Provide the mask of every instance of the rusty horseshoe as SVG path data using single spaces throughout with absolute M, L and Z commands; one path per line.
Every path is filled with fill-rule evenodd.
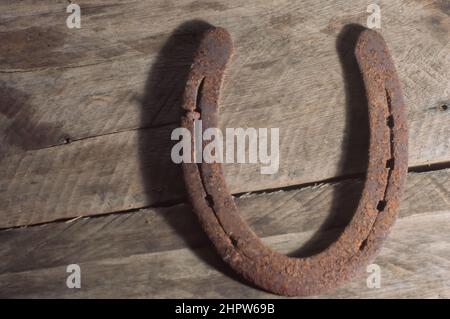
M 226 184 L 221 163 L 183 163 L 184 180 L 190 201 L 202 227 L 225 262 L 250 282 L 267 291 L 286 296 L 305 296 L 321 293 L 339 285 L 364 271 L 366 266 L 375 258 L 394 223 L 406 180 L 408 153 L 405 108 L 399 80 L 385 42 L 379 33 L 366 29 L 360 34 L 355 50 L 356 59 L 363 77 L 368 104 L 370 135 L 368 169 L 361 198 L 354 215 L 337 240 L 320 252 L 307 258 L 294 258 L 281 254 L 266 246 L 241 217 Z M 224 71 L 233 51 L 233 44 L 229 34 L 224 28 L 213 28 L 206 32 L 195 55 L 186 86 L 183 99 L 184 114 L 181 120 L 182 126 L 191 132 L 191 156 L 195 156 L 194 121 L 202 119 L 203 129 L 218 126 L 218 102 Z

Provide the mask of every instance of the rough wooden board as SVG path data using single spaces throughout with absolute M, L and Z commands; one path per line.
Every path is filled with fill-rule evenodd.
M 100 214 L 138 208 L 163 202 L 182 199 L 184 195 L 181 169 L 170 160 L 170 134 L 173 127 L 124 132 L 83 140 L 61 146 L 26 152 L 6 157 L 0 163 L 0 203 L 2 201 L 0 227 L 4 228 L 14 226 L 41 223 L 59 219 Z M 302 139 L 304 125 L 292 120 L 286 120 L 280 131 L 280 168 L 277 174 L 261 175 L 259 164 L 226 164 L 226 178 L 233 193 L 245 192 L 311 182 L 363 171 L 367 156 L 357 144 L 344 145 L 344 150 L 334 153 L 333 147 L 326 147 L 335 135 L 326 135 L 331 138 L 323 140 L 312 132 Z M 450 158 L 450 112 L 432 111 L 410 119 L 410 166 L 440 162 Z M 308 140 L 309 149 L 295 143 L 300 140 Z M 318 121 L 317 125 L 324 131 L 326 124 Z M 435 137 L 433 142 L 422 137 Z M 359 132 L 350 129 L 354 137 Z
M 253 298 L 262 297 L 275 297 L 247 286 L 226 276 L 200 259 L 193 251 L 186 249 L 177 250 L 151 254 L 135 255 L 125 258 L 104 260 L 81 263 L 82 275 L 82 288 L 72 290 L 65 287 L 66 274 L 64 266 L 0 275 L 2 289 L 0 293 L 1 297 L 74 297 L 118 297 L 122 298 L 133 297 L 165 298 L 172 297 L 190 297 L 194 298 L 211 297 Z M 448 248 L 448 238 L 443 245 L 441 236 L 437 242 L 435 226 L 448 234 L 448 214 L 440 213 L 437 217 L 423 216 L 413 216 L 409 223 L 400 220 L 389 241 L 376 261 L 382 270 L 382 289 L 367 289 L 364 278 L 358 279 L 327 296 L 332 297 L 449 297 L 448 259 L 436 256 L 443 250 Z M 267 243 L 282 251 L 289 251 L 295 244 L 299 244 L 306 234 L 302 233 L 270 237 L 265 239 Z M 421 247 L 417 247 L 417 243 L 411 243 L 409 231 L 417 231 L 417 223 L 424 223 L 420 233 Z M 202 252 L 203 257 L 214 258 L 210 249 Z M 415 248 L 425 248 L 428 252 L 422 256 Z M 405 238 L 398 236 L 399 231 Z
M 76 255 L 80 262 L 101 258 L 123 257 L 128 255 L 178 249 L 188 246 L 193 249 L 205 243 L 205 237 L 188 205 L 182 204 L 169 207 L 146 209 L 135 212 L 80 219 L 70 222 L 60 222 L 19 229 L 0 231 L 0 258 L 5 261 L 0 265 L 0 272 L 22 271 L 42 267 L 49 267 L 70 262 L 71 256 Z M 322 229 L 334 228 L 345 224 L 355 209 L 362 186 L 361 180 L 352 179 L 338 183 L 270 193 L 245 195 L 236 199 L 242 215 L 248 221 L 259 236 L 264 237 L 319 228 L 323 224 Z M 409 174 L 407 190 L 399 212 L 400 216 L 405 217 L 423 212 L 445 210 L 450 207 L 450 169 L 432 172 Z M 22 254 L 15 254 L 19 246 Z
M 236 56 L 232 63 L 223 98 L 223 123 L 227 126 L 277 127 L 286 119 L 294 119 L 305 128 L 302 135 L 334 136 L 325 145 L 338 153 L 345 138 L 346 99 L 358 101 L 358 86 L 353 76 L 344 73 L 340 64 L 347 57 L 339 57 L 336 46 L 340 47 L 341 55 L 346 55 L 346 42 L 338 44 L 343 27 L 350 23 L 366 24 L 366 1 L 337 1 L 325 4 L 312 0 L 297 2 L 282 0 L 268 2 L 264 0 L 215 2 L 183 0 L 175 2 L 165 1 L 78 1 L 82 8 L 82 29 L 70 30 L 65 25 L 67 1 L 44 0 L 32 5 L 27 1 L 3 1 L 0 8 L 2 40 L 0 67 L 1 93 L 8 99 L 2 99 L 0 111 L 8 116 L 0 117 L 0 125 L 5 128 L 5 141 L 11 148 L 28 149 L 63 143 L 67 139 L 77 139 L 147 126 L 178 122 L 180 97 L 188 69 L 194 41 L 192 34 L 205 27 L 202 23 L 181 24 L 194 19 L 205 19 L 210 23 L 228 28 L 236 44 Z M 382 31 L 393 53 L 404 88 L 407 104 L 411 112 L 433 109 L 450 100 L 450 73 L 448 8 L 439 1 L 379 1 L 382 11 Z M 312 145 L 297 138 L 294 142 L 312 153 Z M 346 89 L 354 95 L 345 97 Z M 361 112 L 356 106 L 352 112 Z
M 236 43 L 236 56 L 231 66 L 222 101 L 222 127 L 281 127 L 281 165 L 279 174 L 262 176 L 257 165 L 235 165 L 227 167 L 227 179 L 233 192 L 244 192 L 311 182 L 363 171 L 367 132 L 365 108 L 361 95 L 361 84 L 350 51 L 356 32 L 342 30 L 349 22 L 365 23 L 367 3 L 341 1 L 325 5 L 312 0 L 302 4 L 289 1 L 230 1 L 225 4 L 196 1 L 179 1 L 176 5 L 163 1 L 118 1 L 81 1 L 83 15 L 82 30 L 68 30 L 65 25 L 65 1 L 40 1 L 37 7 L 26 2 L 7 1 L 1 3 L 3 52 L 0 64 L 0 114 L 1 135 L 0 201 L 5 204 L 0 212 L 0 228 L 136 208 L 182 197 L 182 185 L 179 172 L 168 159 L 170 127 L 108 135 L 55 148 L 27 152 L 23 151 L 83 138 L 142 127 L 177 122 L 179 117 L 179 101 L 195 40 L 193 35 L 206 24 L 198 22 L 179 25 L 195 18 L 207 17 L 209 22 L 229 29 Z M 438 107 L 450 99 L 449 83 L 448 9 L 437 1 L 410 1 L 381 2 L 384 34 L 394 55 L 404 87 L 409 112 L 410 134 L 410 162 L 412 166 L 450 161 L 450 113 Z M 164 45 L 173 29 L 176 34 Z
M 357 106 L 358 96 L 344 94 L 346 90 L 355 91 L 356 80 L 339 68 L 339 56 L 335 49 L 335 39 L 346 22 L 364 23 L 366 2 L 324 4 L 314 1 L 300 3 L 284 1 L 261 1 L 216 3 L 179 1 L 184 11 L 166 1 L 100 1 L 82 2 L 85 33 L 73 33 L 64 27 L 66 1 L 4 1 L 0 2 L 2 53 L 13 50 L 14 54 L 0 54 L 0 94 L 1 156 L 82 138 L 154 125 L 177 122 L 182 81 L 174 81 L 189 65 L 185 53 L 170 47 L 167 61 L 156 57 L 170 33 L 185 19 L 207 17 L 210 23 L 226 26 L 236 38 L 238 52 L 225 87 L 222 126 L 264 126 L 288 128 L 284 142 L 289 164 L 275 180 L 260 179 L 258 167 L 229 167 L 227 178 L 236 191 L 262 189 L 324 179 L 361 170 L 364 145 L 364 111 Z M 217 287 L 207 296 L 264 296 L 260 292 L 225 277 L 210 264 L 222 265 L 209 248 L 202 248 L 204 239 L 183 205 L 177 207 L 104 217 L 1 232 L 0 237 L 10 244 L 0 248 L 7 256 L 14 244 L 28 247 L 25 259 L 15 255 L 2 269 L 20 273 L 0 275 L 0 285 L 8 285 L 5 295 L 24 296 L 80 296 L 64 288 L 65 266 L 76 255 L 87 270 L 88 296 L 110 296 L 110 287 L 123 287 L 122 296 L 204 296 L 206 287 Z M 169 129 L 114 136 L 109 140 L 100 139 L 69 149 L 67 156 L 61 149 L 46 156 L 32 152 L 5 158 L 0 178 L 10 177 L 0 188 L 9 202 L 16 201 L 12 214 L 5 212 L 13 225 L 69 217 L 63 212 L 67 203 L 76 208 L 72 215 L 132 208 L 181 196 L 177 171 L 158 161 L 168 148 L 166 144 L 155 147 L 149 136 L 165 137 Z M 383 32 L 394 54 L 405 90 L 412 125 L 413 165 L 448 161 L 449 139 L 448 113 L 438 107 L 449 100 L 449 9 L 442 1 L 382 1 Z M 382 255 L 383 286 L 381 290 L 367 290 L 364 280 L 357 281 L 328 296 L 343 297 L 449 297 L 448 254 L 448 176 L 435 176 L 425 181 L 415 179 L 412 207 L 430 213 L 417 215 L 401 214 L 402 218 Z M 295 221 L 300 204 L 324 201 L 318 208 L 340 208 L 324 193 L 314 195 L 312 188 L 309 196 L 284 192 L 238 200 L 243 211 L 270 206 L 264 199 L 293 211 L 276 217 L 248 215 L 252 224 L 268 242 L 281 251 L 291 251 L 309 239 L 326 214 L 319 214 Z M 329 187 L 342 198 L 357 185 Z M 190 44 L 189 35 L 177 35 L 171 45 Z M 325 233 L 333 237 L 335 226 L 343 222 L 336 216 Z M 163 274 L 148 273 L 148 268 L 167 269 Z M 157 288 L 166 284 L 170 289 L 153 294 Z M 28 42 L 16 42 L 28 36 L 34 40 Z M 423 201 L 421 188 L 431 199 Z M 158 243 L 158 238 L 167 238 L 168 242 Z M 79 243 L 92 243 L 88 249 Z M 161 212 L 168 218 L 161 222 Z M 348 89 L 341 83 L 345 77 Z M 140 227 L 148 219 L 149 226 Z M 62 168 L 61 174 L 52 171 Z
M 80 219 L 69 223 L 56 223 L 20 229 L 0 231 L 0 258 L 4 261 L 0 267 L 0 294 L 9 297 L 29 296 L 36 297 L 204 297 L 263 297 L 270 296 L 240 283 L 234 275 L 221 263 L 198 226 L 193 214 L 185 204 L 167 208 L 142 210 L 138 212 Z M 367 289 L 364 278 L 356 280 L 326 297 L 450 297 L 449 269 L 450 257 L 448 253 L 450 246 L 449 228 L 450 212 L 450 169 L 431 172 L 409 174 L 407 191 L 399 214 L 400 218 L 381 255 L 375 262 L 382 267 L 382 289 Z M 292 253 L 297 256 L 310 254 L 334 239 L 351 216 L 358 199 L 362 184 L 354 179 L 338 183 L 265 194 L 253 194 L 239 198 L 237 202 L 243 216 L 261 237 L 279 251 Z M 81 264 L 83 275 L 83 289 L 76 291 L 67 289 L 64 284 L 65 268 L 70 263 Z M 205 290 L 205 283 L 211 290 Z
M 195 251 L 188 249 L 176 250 L 80 263 L 82 274 L 82 289 L 69 289 L 64 285 L 67 277 L 66 266 L 60 266 L 16 273 L 8 273 L 0 275 L 1 288 L 0 297 L 22 297 L 129 298 L 144 297 L 151 298 L 199 298 L 208 297 L 243 298 L 276 297 L 245 285 L 234 278 L 230 278 L 230 273 L 224 274 L 216 268 L 221 266 L 212 267 L 203 259 L 211 259 L 209 263 L 219 263 L 210 249 L 199 249 Z M 411 216 L 400 219 L 380 255 L 375 261 L 381 268 L 381 289 L 367 289 L 365 277 L 359 278 L 329 294 L 317 297 L 398 298 L 450 298 L 450 283 L 448 270 L 450 266 L 448 251 L 450 247 L 449 226 L 450 211 Z M 281 252 L 289 253 L 310 236 L 310 231 L 269 237 L 265 238 L 265 242 Z

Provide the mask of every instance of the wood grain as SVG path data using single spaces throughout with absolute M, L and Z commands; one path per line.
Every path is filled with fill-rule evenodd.
M 366 24 L 366 1 L 336 1 L 326 4 L 310 0 L 301 3 L 283 0 L 269 2 L 261 0 L 220 2 L 183 0 L 174 2 L 164 0 L 142 1 L 78 1 L 82 9 L 82 29 L 67 29 L 65 22 L 67 1 L 44 0 L 31 6 L 29 1 L 2 1 L 1 8 L 0 88 L 21 109 L 14 117 L 2 118 L 3 127 L 9 127 L 7 142 L 16 146 L 24 125 L 28 134 L 25 150 L 63 143 L 68 139 L 72 140 L 144 127 L 179 122 L 179 102 L 196 34 L 206 26 L 196 20 L 204 19 L 208 23 L 229 29 L 236 45 L 236 54 L 230 69 L 222 102 L 224 125 L 264 127 L 278 127 L 287 119 L 294 119 L 304 128 L 302 136 L 316 135 L 321 136 L 336 135 L 327 145 L 337 151 L 345 138 L 346 91 L 345 82 L 355 92 L 355 87 L 342 68 L 340 55 L 348 55 L 345 36 L 339 44 L 344 27 L 352 23 Z M 441 1 L 403 1 L 379 1 L 382 11 L 382 32 L 388 43 L 396 62 L 410 112 L 424 112 L 450 101 L 449 81 L 450 77 L 448 8 L 441 6 Z M 6 114 L 9 103 L 3 102 L 0 108 Z M 294 143 L 304 145 L 298 137 Z M 432 140 L 435 136 L 423 136 Z
M 144 210 L 137 212 L 79 219 L 69 223 L 62 222 L 20 229 L 0 231 L 0 258 L 4 261 L 0 267 L 0 296 L 5 297 L 178 297 L 241 297 L 245 298 L 276 297 L 243 284 L 222 263 L 201 231 L 187 205 L 182 204 L 171 207 Z M 381 289 L 368 289 L 365 275 L 322 297 L 402 298 L 450 297 L 450 249 L 450 193 L 450 169 L 432 172 L 409 174 L 407 191 L 399 213 L 399 218 L 379 257 L 375 261 L 381 268 Z M 342 182 L 264 194 L 252 194 L 236 199 L 243 216 L 264 241 L 279 251 L 296 256 L 307 256 L 334 239 L 348 221 L 359 198 L 362 181 L 348 180 Z M 72 290 L 65 287 L 65 267 L 72 263 L 80 264 L 82 271 L 82 288 Z
M 0 230 L 0 297 L 196 297 L 277 297 L 250 287 L 229 270 L 214 252 L 185 200 L 180 168 L 170 161 L 170 131 L 179 124 L 181 96 L 200 34 L 212 25 L 225 27 L 232 35 L 237 49 L 226 78 L 221 101 L 221 127 L 280 127 L 280 172 L 271 176 L 259 174 L 260 165 L 226 164 L 226 180 L 234 194 L 253 192 L 236 198 L 241 213 L 261 238 L 275 249 L 296 256 L 309 256 L 330 244 L 352 217 L 362 188 L 362 179 L 355 178 L 307 187 L 297 186 L 365 172 L 367 156 L 367 112 L 361 79 L 352 52 L 361 25 L 366 25 L 367 1 L 324 1 L 254 0 L 245 1 L 163 0 L 81 0 L 82 29 L 67 29 L 67 0 L 2 0 L 0 8 L 0 228 L 39 224 L 31 227 Z M 438 164 L 443 168 L 450 162 L 450 25 L 448 4 L 438 0 L 380 0 L 382 33 L 392 52 L 403 87 L 408 111 L 410 168 Z M 381 268 L 381 289 L 368 289 L 365 275 L 322 297 L 395 298 L 450 298 L 450 169 L 410 174 L 397 224 L 376 262 Z M 82 290 L 66 288 L 66 265 L 77 262 L 82 268 Z M 284 190 L 252 193 L 295 185 Z M 50 223 L 55 220 L 106 214 Z M 138 209 L 149 206 L 166 207 Z
M 182 0 L 175 3 L 164 1 L 78 1 L 82 9 L 82 28 L 78 30 L 65 27 L 67 1 L 16 2 L 10 0 L 1 2 L 0 107 L 0 203 L 0 228 L 47 222 L 55 220 L 127 210 L 184 198 L 180 172 L 170 161 L 170 131 L 179 120 L 181 94 L 199 34 L 211 24 L 223 26 L 229 30 L 236 44 L 236 55 L 230 67 L 222 98 L 221 127 L 280 127 L 280 171 L 273 175 L 260 175 L 258 165 L 227 165 L 227 180 L 233 193 L 246 192 L 320 181 L 344 175 L 363 172 L 366 164 L 367 117 L 360 77 L 351 51 L 359 29 L 351 23 L 366 24 L 365 1 L 338 1 L 325 5 L 312 0 L 301 3 L 284 0 L 269 2 L 260 0 L 216 2 Z M 410 167 L 450 161 L 450 112 L 440 106 L 450 101 L 450 77 L 448 9 L 438 1 L 382 1 L 382 32 L 394 56 L 404 88 L 410 129 Z
M 367 145 L 367 117 L 360 76 L 351 53 L 358 27 L 347 27 L 352 23 L 366 24 L 365 1 L 338 1 L 326 5 L 310 0 L 303 3 L 281 0 L 269 3 L 263 0 L 215 2 L 181 0 L 176 4 L 166 1 L 80 1 L 82 12 L 82 29 L 68 29 L 65 24 L 67 2 L 46 0 L 32 5 L 27 1 L 4 1 L 0 4 L 2 45 L 0 49 L 0 133 L 2 137 L 0 149 L 0 228 L 40 223 L 79 216 L 93 215 L 138 208 L 184 198 L 180 172 L 170 161 L 170 130 L 178 123 L 180 112 L 180 97 L 198 36 L 209 24 L 223 26 L 229 30 L 236 44 L 236 54 L 229 71 L 222 98 L 221 127 L 280 127 L 280 171 L 273 175 L 260 175 L 258 165 L 227 165 L 227 180 L 233 193 L 246 192 L 320 181 L 364 171 Z M 448 9 L 437 1 L 382 1 L 382 32 L 394 56 L 405 91 L 410 129 L 410 167 L 450 161 L 450 112 L 440 106 L 450 101 L 450 77 Z
M 170 134 L 174 126 L 160 128 L 118 133 L 79 141 L 61 146 L 15 154 L 4 158 L 0 167 L 0 201 L 3 205 L 0 209 L 0 228 L 40 223 L 67 218 L 100 214 L 139 208 L 169 201 L 184 199 L 184 188 L 180 168 L 170 160 Z M 314 134 L 302 139 L 302 126 L 292 120 L 286 120 L 280 131 L 280 168 L 278 173 L 271 175 L 260 175 L 260 164 L 226 164 L 226 178 L 232 193 L 239 193 L 318 181 L 338 176 L 364 171 L 364 161 L 367 156 L 357 145 L 350 144 L 340 151 L 325 147 L 335 135 L 330 135 L 324 140 Z M 409 165 L 414 166 L 435 163 L 450 158 L 450 127 L 449 122 L 450 113 L 442 114 L 431 110 L 427 115 L 410 120 L 410 152 Z M 429 137 L 432 129 L 436 135 L 433 144 L 421 138 L 427 130 Z M 297 139 L 305 140 L 304 145 L 294 145 Z

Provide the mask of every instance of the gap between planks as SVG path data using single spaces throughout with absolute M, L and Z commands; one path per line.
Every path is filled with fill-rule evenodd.
M 170 135 L 172 127 L 168 127 L 119 133 L 70 143 L 66 145 L 8 156 L 1 161 L 0 170 L 0 201 L 5 204 L 0 210 L 0 214 L 6 214 L 0 223 L 1 228 L 43 223 L 56 220 L 92 215 L 96 215 L 152 206 L 158 203 L 170 203 L 184 199 L 184 188 L 180 166 L 173 164 L 170 157 Z M 363 159 L 367 157 L 362 144 L 348 144 L 337 153 L 333 148 L 323 147 L 330 141 L 319 136 L 313 136 L 307 141 L 302 141 L 302 129 L 287 121 L 280 135 L 280 168 L 278 174 L 261 176 L 258 164 L 225 164 L 226 178 L 232 193 L 236 194 L 274 189 L 332 180 L 339 176 L 350 176 L 364 171 Z M 410 146 L 409 163 L 410 167 L 441 163 L 450 157 L 450 141 L 447 137 L 450 126 L 444 115 L 420 117 L 410 122 Z M 425 129 L 428 135 L 434 129 L 435 143 L 428 143 L 426 139 L 422 139 Z M 297 141 L 301 145 L 297 147 L 291 145 Z M 332 139 L 334 135 L 326 135 Z
M 236 52 L 226 79 L 222 103 L 222 127 L 283 127 L 280 174 L 271 177 L 259 176 L 258 167 L 243 165 L 227 166 L 227 180 L 233 193 L 238 193 L 305 184 L 364 171 L 364 110 L 360 104 L 354 70 L 347 69 L 353 60 L 346 57 L 351 49 L 342 31 L 348 23 L 366 23 L 366 1 L 337 1 L 325 7 L 316 1 L 310 0 L 301 5 L 290 1 L 278 0 L 276 5 L 262 1 L 230 1 L 215 9 L 205 4 L 182 0 L 175 6 L 165 6 L 163 1 L 130 2 L 121 7 L 100 7 L 89 9 L 84 17 L 83 33 L 74 33 L 66 28 L 63 18 L 59 27 L 55 25 L 56 13 L 9 19 L 1 26 L 4 52 L 16 48 L 18 39 L 26 35 L 32 38 L 18 54 L 5 56 L 0 67 L 30 69 L 37 65 L 68 67 L 81 61 L 92 63 L 119 58 L 116 62 L 62 70 L 43 70 L 31 73 L 2 74 L 1 92 L 5 97 L 0 103 L 0 123 L 5 135 L 1 156 L 6 152 L 19 154 L 4 157 L 0 170 L 0 202 L 6 203 L 0 211 L 2 228 L 133 209 L 181 199 L 183 191 L 179 170 L 170 165 L 170 146 L 155 143 L 152 139 L 170 140 L 167 128 L 126 131 L 132 128 L 177 122 L 179 118 L 179 100 L 184 87 L 183 76 L 189 68 L 189 50 L 193 49 L 192 37 L 204 24 L 198 22 L 179 28 L 182 23 L 196 17 L 208 16 L 209 23 L 227 28 L 235 38 Z M 402 81 L 409 112 L 411 167 L 450 160 L 450 112 L 436 108 L 449 99 L 449 71 L 447 54 L 448 33 L 445 10 L 435 1 L 425 4 L 415 1 L 404 0 L 395 2 L 381 1 L 379 5 L 389 7 L 383 17 L 383 34 L 390 46 Z M 80 139 L 94 135 L 98 137 L 40 151 L 23 152 L 69 139 Z M 48 11 L 55 2 L 51 1 L 29 10 L 16 2 L 3 4 L 6 9 Z M 117 29 L 101 28 L 115 15 Z M 122 129 L 127 132 L 101 136 Z M 416 20 L 417 12 L 421 12 L 421 19 Z M 149 20 L 147 12 L 152 12 L 153 18 Z M 176 30 L 173 38 L 169 33 Z
M 238 295 L 244 297 L 275 297 L 251 287 L 240 281 L 223 264 L 213 250 L 187 205 L 182 204 L 162 209 L 148 209 L 138 212 L 81 219 L 69 224 L 54 223 L 43 226 L 0 232 L 0 257 L 3 261 L 0 267 L 0 294 L 4 297 L 160 297 L 230 297 Z M 450 188 L 450 170 L 409 174 L 407 188 L 399 213 L 399 218 L 379 257 L 375 261 L 382 269 L 382 289 L 368 289 L 365 285 L 365 278 L 352 280 L 349 284 L 321 297 L 449 297 L 450 241 L 450 194 L 444 190 Z M 298 255 L 308 254 L 332 241 L 345 225 L 359 199 L 362 181 L 342 181 L 337 183 L 267 194 L 252 194 L 236 200 L 241 213 L 257 234 L 278 251 Z M 79 263 L 83 272 L 83 289 L 75 291 L 65 288 L 65 266 L 72 263 Z M 213 283 L 205 289 L 206 282 Z
M 23 105 L 15 105 L 28 120 L 8 119 L 5 124 L 13 125 L 17 121 L 26 126 L 32 137 L 40 137 L 36 142 L 40 147 L 61 143 L 61 137 L 67 135 L 73 140 L 157 124 L 178 122 L 179 100 L 184 86 L 183 75 L 189 67 L 189 51 L 193 45 L 188 39 L 202 27 L 192 25 L 182 30 L 176 28 L 191 17 L 207 16 L 212 24 L 222 26 L 230 30 L 235 39 L 237 52 L 226 81 L 226 95 L 223 102 L 227 122 L 239 121 L 243 118 L 265 118 L 273 120 L 272 109 L 277 108 L 285 112 L 284 117 L 305 117 L 305 113 L 294 110 L 299 104 L 313 112 L 330 114 L 345 103 L 343 83 L 349 79 L 341 67 L 335 42 L 346 23 L 366 23 L 366 1 L 338 1 L 325 7 L 313 0 L 301 5 L 287 1 L 278 0 L 276 5 L 258 1 L 228 1 L 215 10 L 206 4 L 183 0 L 172 6 L 160 1 L 130 2 L 118 7 L 113 0 L 105 7 L 90 8 L 90 3 L 80 3 L 89 10 L 84 17 L 83 33 L 68 30 L 64 22 L 65 12 L 48 12 L 55 2 L 47 2 L 44 17 L 14 17 L 14 13 L 23 8 L 20 4 L 10 3 L 2 5 L 12 18 L 5 23 L 2 32 L 6 37 L 1 48 L 8 58 L 1 61 L 4 69 L 21 63 L 23 70 L 32 67 L 33 63 L 68 66 L 81 61 L 92 64 L 89 70 L 45 70 L 26 75 L 6 75 L 1 79 L 11 100 L 0 107 L 6 108 L 15 101 L 24 101 Z M 390 44 L 404 87 L 406 102 L 414 111 L 432 108 L 450 99 L 448 87 L 449 72 L 445 41 L 448 37 L 445 21 L 445 11 L 436 0 L 427 5 L 416 1 L 404 0 L 394 3 L 383 1 L 379 4 L 388 7 L 383 17 L 383 34 Z M 31 41 L 15 54 L 6 54 L 17 47 L 17 39 L 29 33 Z M 95 61 L 108 61 L 108 56 L 123 59 L 110 63 L 94 65 Z M 174 29 L 177 34 L 168 48 L 164 45 Z M 104 28 L 113 17 L 116 23 L 115 28 Z M 10 139 L 11 144 L 21 137 L 18 133 Z M 156 114 L 158 106 L 164 107 L 164 112 Z M 416 20 L 417 12 L 421 12 L 422 19 Z M 152 12 L 152 19 L 148 19 L 146 12 Z M 60 26 L 53 22 L 61 17 Z M 41 37 L 47 30 L 48 38 Z M 177 42 L 182 49 L 177 51 Z M 15 129 L 8 132 L 14 135 Z

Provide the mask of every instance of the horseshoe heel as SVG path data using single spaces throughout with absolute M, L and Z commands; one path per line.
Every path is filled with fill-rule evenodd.
M 266 246 L 242 219 L 226 184 L 221 163 L 183 163 L 183 172 L 188 195 L 200 223 L 224 261 L 250 282 L 270 292 L 288 296 L 304 296 L 321 293 L 335 287 L 362 272 L 375 257 L 394 222 L 406 179 L 407 169 L 407 130 L 403 98 L 393 62 L 383 39 L 379 33 L 367 29 L 360 34 L 355 52 L 358 64 L 362 73 L 368 102 L 370 134 L 368 171 L 361 199 L 354 215 L 337 240 L 324 250 L 308 258 L 292 258 L 279 253 Z M 206 33 L 196 54 L 185 90 L 183 107 L 186 113 L 182 118 L 182 126 L 191 131 L 191 157 L 195 158 L 194 119 L 202 119 L 203 129 L 218 126 L 218 100 L 224 71 L 233 51 L 232 41 L 227 31 L 221 28 L 215 28 Z

